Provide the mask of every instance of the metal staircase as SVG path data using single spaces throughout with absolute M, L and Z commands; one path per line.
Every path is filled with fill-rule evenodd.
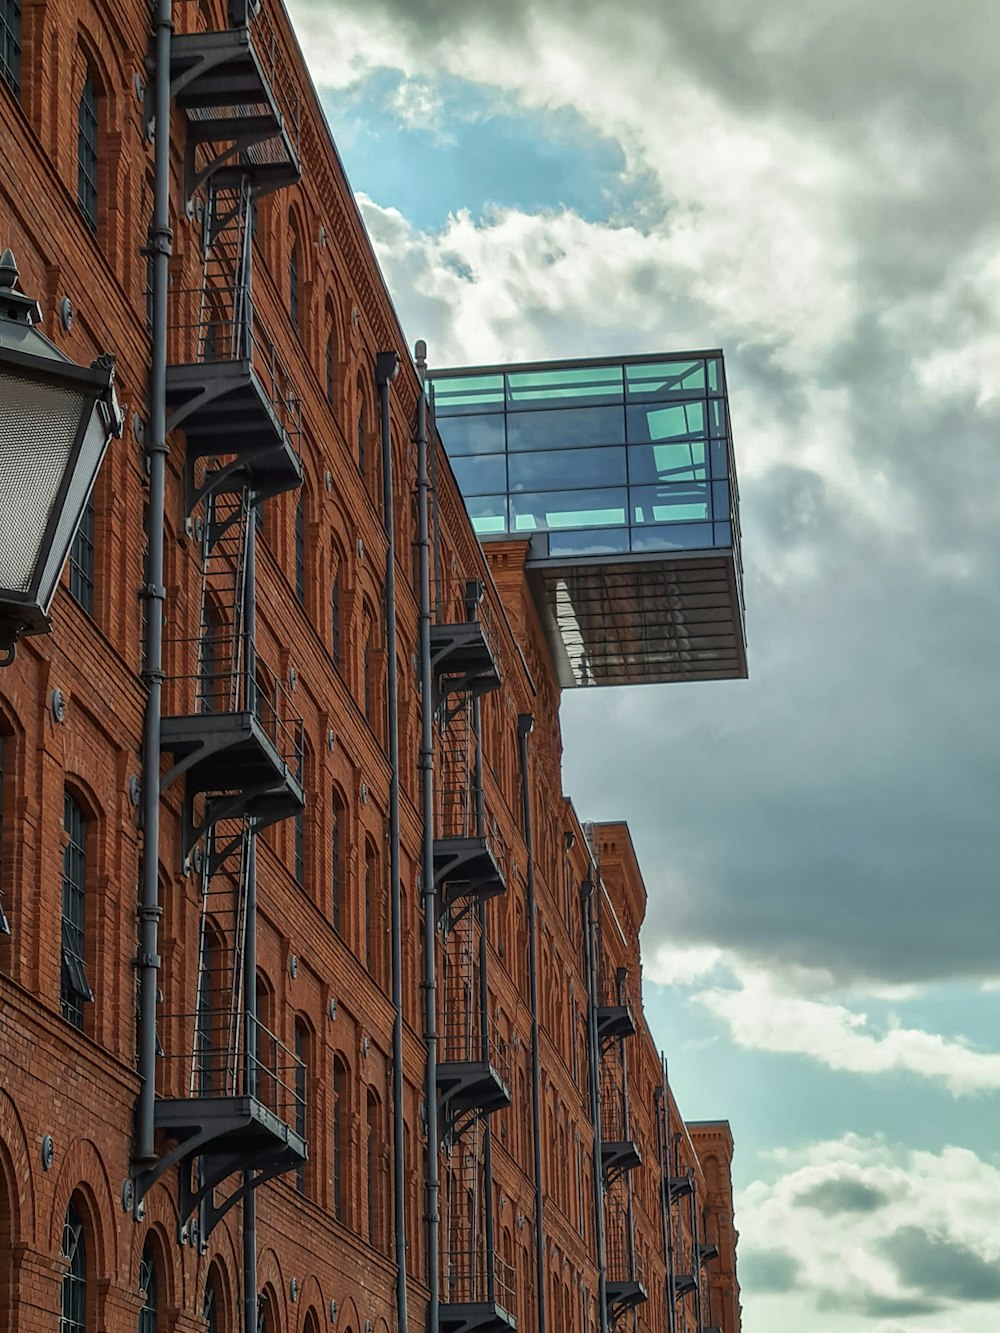
M 483 588 L 476 582 L 466 585 L 467 621 L 454 625 L 435 625 L 431 633 L 437 727 L 435 765 L 437 772 L 434 836 L 434 873 L 441 908 L 442 962 L 441 1038 L 437 1068 L 437 1105 L 441 1142 L 447 1155 L 442 1231 L 439 1333 L 499 1333 L 516 1328 L 513 1270 L 497 1251 L 493 1210 L 491 1115 L 511 1103 L 509 1053 L 489 1021 L 485 902 L 506 889 L 505 858 L 495 831 L 488 831 L 483 789 L 479 699 L 500 684 L 500 675 L 486 630 L 476 614 Z
M 605 1197 L 605 1239 L 607 1272 L 606 1291 L 608 1322 L 611 1329 L 621 1326 L 629 1313 L 648 1300 L 646 1280 L 634 1242 L 631 1202 L 626 1181 L 620 1180 L 610 1187 Z

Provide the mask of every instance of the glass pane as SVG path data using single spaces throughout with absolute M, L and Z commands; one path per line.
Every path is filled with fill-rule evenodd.
M 511 413 L 508 417 L 508 446 L 511 451 L 560 448 L 619 443 L 624 442 L 624 424 L 622 408 L 596 406 L 559 409 L 535 412 Z
M 717 481 L 712 483 L 713 517 L 717 520 L 728 520 L 730 515 L 730 495 L 728 482 Z
M 727 479 L 729 475 L 729 460 L 727 442 L 723 440 L 712 440 L 710 446 L 711 472 L 712 478 Z
M 726 434 L 726 400 L 721 398 L 709 400 L 709 409 L 710 431 L 713 436 L 720 436 Z
M 496 455 L 461 457 L 452 460 L 452 465 L 461 490 L 465 496 L 487 493 L 492 494 L 506 489 L 506 462 L 504 454 Z
M 722 392 L 720 368 L 720 362 L 717 360 L 709 360 L 707 363 L 707 375 L 709 392 Z
M 479 413 L 489 410 L 500 411 L 504 403 L 504 386 L 502 374 L 444 378 L 437 380 L 432 378 L 434 411 L 437 416 L 471 412 Z
M 686 484 L 642 487 L 633 487 L 630 491 L 632 521 L 636 524 L 674 522 L 686 522 L 710 519 L 708 489 L 705 483 Z
M 716 522 L 714 525 L 714 544 L 717 546 L 732 546 L 733 542 L 731 522 Z
M 675 361 L 642 364 L 626 366 L 626 393 L 628 399 L 645 398 L 665 398 L 705 393 L 705 362 L 701 360 L 679 360 Z
M 661 406 L 630 405 L 627 409 L 627 421 L 629 442 L 659 441 L 705 435 L 705 406 L 703 400 L 689 403 Z
M 631 445 L 628 450 L 629 479 L 633 484 L 659 482 L 702 481 L 707 478 L 706 457 L 706 447 L 703 441 Z
M 707 523 L 701 524 L 691 523 L 632 529 L 632 552 L 689 549 L 710 549 L 712 545 L 712 525 Z
M 467 500 L 466 506 L 476 534 L 495 534 L 507 531 L 506 508 L 506 495 L 501 495 L 475 497 Z
M 585 399 L 592 402 L 611 403 L 623 401 L 622 366 L 614 365 L 566 367 L 552 370 L 511 372 L 507 376 L 507 388 L 508 402 L 511 407 L 536 407 L 557 406 L 566 400 Z
M 511 512 L 514 530 L 518 532 L 526 532 L 555 529 L 597 527 L 616 525 L 624 526 L 626 521 L 626 493 L 624 488 L 556 493 L 524 493 L 511 496 Z
M 605 485 L 624 485 L 627 480 L 624 447 L 598 448 L 520 453 L 509 455 L 509 484 L 512 492 L 545 489 L 591 487 Z
M 629 548 L 629 535 L 627 529 L 608 528 L 554 533 L 549 536 L 549 548 L 548 552 L 550 556 L 597 556 L 627 553 Z
M 437 425 L 449 457 L 477 454 L 502 452 L 504 448 L 504 419 L 502 415 L 486 416 L 465 416 L 439 420 Z

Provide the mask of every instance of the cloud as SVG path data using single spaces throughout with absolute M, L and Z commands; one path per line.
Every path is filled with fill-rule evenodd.
M 799 1204 L 811 1207 L 827 1216 L 848 1212 L 866 1213 L 875 1211 L 889 1202 L 889 1195 L 857 1179 L 834 1179 L 822 1180 L 798 1196 Z
M 741 1250 L 739 1260 L 741 1282 L 756 1292 L 789 1292 L 795 1287 L 799 1271 L 799 1263 L 793 1256 L 779 1250 L 767 1250 L 746 1248 Z
M 815 1312 L 851 1312 L 909 1329 L 897 1321 L 920 1318 L 920 1327 L 967 1333 L 988 1325 L 1000 1312 L 984 1309 L 1000 1301 L 1000 1278 L 996 1277 L 1000 1247 L 993 1222 L 1000 1199 L 1000 1172 L 965 1149 L 947 1147 L 937 1154 L 917 1152 L 883 1140 L 850 1136 L 773 1152 L 767 1179 L 758 1179 L 737 1196 L 738 1224 L 742 1235 L 770 1236 L 774 1242 L 760 1271 L 755 1252 L 748 1268 L 740 1267 L 746 1302 L 753 1309 L 759 1270 L 763 1291 L 773 1290 L 772 1279 L 795 1272 L 794 1291 L 800 1299 L 810 1298 Z M 866 1210 L 815 1208 L 815 1199 L 847 1184 L 878 1197 L 880 1206 Z M 929 1325 L 923 1318 L 935 1314 L 942 1316 Z

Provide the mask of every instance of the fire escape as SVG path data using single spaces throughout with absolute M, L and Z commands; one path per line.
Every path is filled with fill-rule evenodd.
M 600 1089 L 603 1181 L 605 1206 L 606 1288 L 608 1322 L 611 1329 L 620 1326 L 628 1314 L 648 1299 L 646 1281 L 635 1246 L 633 1205 L 630 1172 L 642 1163 L 641 1151 L 631 1134 L 626 1041 L 637 1030 L 627 993 L 625 969 L 618 969 L 612 986 L 606 988 L 602 976 L 600 985 L 605 1001 L 597 1006 L 597 1028 L 600 1053 Z
M 492 1171 L 491 1114 L 510 1105 L 510 1062 L 507 1047 L 490 1023 L 487 975 L 486 901 L 506 890 L 503 852 L 487 824 L 483 791 L 478 700 L 501 684 L 499 672 L 483 622 L 477 616 L 483 588 L 474 582 L 467 585 L 465 622 L 433 625 L 431 645 L 438 719 L 434 867 L 441 908 L 442 996 L 437 1110 L 444 1153 L 441 1263 L 442 1292 L 439 1333 L 498 1333 L 516 1328 L 513 1271 L 496 1248 Z
M 704 1267 L 720 1253 L 716 1245 L 701 1242 L 698 1221 L 697 1181 L 693 1170 L 689 1166 L 684 1173 L 671 1175 L 668 1181 L 668 1197 L 673 1225 L 673 1209 L 677 1209 L 678 1219 L 675 1234 L 681 1238 L 678 1261 L 681 1270 L 673 1275 L 674 1298 L 677 1303 L 689 1296 L 693 1297 L 694 1326 L 698 1333 L 719 1333 L 719 1329 L 703 1325 L 703 1313 L 709 1307 L 705 1297 L 706 1276 Z M 686 1230 L 689 1242 L 685 1254 L 683 1242 Z M 686 1225 L 683 1215 L 686 1200 Z
M 248 1190 L 306 1161 L 304 1066 L 258 1019 L 255 1013 L 253 872 L 255 837 L 262 829 L 304 809 L 302 724 L 283 688 L 256 654 L 253 542 L 258 509 L 267 499 L 302 484 L 300 399 L 253 304 L 253 212 L 258 197 L 299 179 L 298 110 L 294 85 L 282 64 L 264 7 L 249 0 L 229 0 L 229 29 L 178 34 L 172 39 L 171 92 L 187 119 L 186 198 L 189 216 L 201 216 L 202 276 L 196 289 L 174 292 L 167 380 L 168 430 L 184 430 L 186 531 L 200 540 L 201 568 L 198 634 L 169 644 L 173 665 L 161 727 L 161 748 L 173 761 L 161 779 L 161 791 L 182 779 L 184 869 L 197 874 L 200 891 L 198 949 L 191 996 L 159 1020 L 160 1054 L 154 1124 L 167 1149 L 138 1183 L 140 1195 L 175 1164 L 179 1169 L 179 1217 L 182 1233 L 195 1223 L 200 1241 Z

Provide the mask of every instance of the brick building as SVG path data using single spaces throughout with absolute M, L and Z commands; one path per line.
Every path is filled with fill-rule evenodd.
M 112 351 L 128 425 L 104 462 L 53 609 L 53 634 L 24 640 L 0 680 L 0 1065 L 0 1313 L 9 1329 L 341 1332 L 631 1329 L 659 1333 L 738 1332 L 728 1126 L 683 1123 L 641 1012 L 639 938 L 646 892 L 625 824 L 581 825 L 562 788 L 558 703 L 565 681 L 530 571 L 531 543 L 515 530 L 480 544 L 434 423 L 285 12 L 271 0 L 0 0 L 0 245 L 17 255 L 22 289 L 41 300 L 46 335 L 77 362 Z

